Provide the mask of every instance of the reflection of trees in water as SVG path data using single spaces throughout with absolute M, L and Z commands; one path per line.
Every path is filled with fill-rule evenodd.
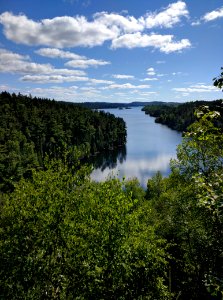
M 126 146 L 123 146 L 116 149 L 108 151 L 102 152 L 95 156 L 90 158 L 90 162 L 96 170 L 98 168 L 102 170 L 100 171 L 104 171 L 107 168 L 112 169 L 116 167 L 118 162 L 121 163 L 123 163 L 126 159 Z

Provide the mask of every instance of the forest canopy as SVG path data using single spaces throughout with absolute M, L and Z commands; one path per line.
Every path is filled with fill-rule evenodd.
M 126 143 L 126 128 L 123 119 L 115 117 L 114 115 L 100 111 L 95 111 L 70 103 L 59 102 L 18 94 L 10 94 L 3 91 L 0 95 L 0 161 L 0 189 L 12 188 L 14 182 L 18 181 L 23 176 L 29 176 L 29 171 L 34 167 L 42 167 L 44 159 L 47 155 L 51 158 L 61 158 L 66 154 L 71 164 L 79 151 L 81 151 L 81 157 L 85 157 L 89 155 L 93 155 L 99 152 L 110 149 L 114 149 Z

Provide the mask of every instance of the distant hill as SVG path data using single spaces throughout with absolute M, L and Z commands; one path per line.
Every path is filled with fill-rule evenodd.
M 77 103 L 77 105 L 84 107 L 86 107 L 92 109 L 101 109 L 118 108 L 128 108 L 142 106 L 142 107 L 147 106 L 162 105 L 173 106 L 180 105 L 179 103 L 171 102 L 154 101 L 150 102 L 140 102 L 134 101 L 136 102 L 126 103 L 120 103 L 102 102 L 89 102 Z

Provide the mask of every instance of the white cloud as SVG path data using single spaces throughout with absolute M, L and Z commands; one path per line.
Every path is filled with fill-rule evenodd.
M 82 68 L 84 69 L 90 67 L 94 67 L 106 65 L 110 64 L 110 62 L 106 61 L 93 59 L 89 59 L 84 56 L 81 56 L 74 53 L 68 51 L 64 51 L 59 49 L 53 48 L 44 48 L 37 50 L 36 53 L 42 56 L 53 58 L 71 59 L 73 60 L 68 61 L 65 65 L 70 67 L 77 68 Z
M 132 79 L 136 78 L 132 75 L 117 74 L 112 75 L 113 78 L 120 79 Z
M 166 62 L 162 60 L 163 61 L 159 61 L 159 60 L 155 62 L 158 64 L 165 64 Z
M 207 13 L 201 18 L 206 22 L 212 21 L 218 18 L 219 18 L 223 17 L 223 7 L 222 7 L 218 9 Z
M 187 17 L 188 13 L 185 2 L 179 1 L 169 5 L 160 12 L 152 12 L 138 18 L 131 16 L 123 16 L 122 14 L 102 12 L 94 14 L 90 22 L 85 16 L 63 16 L 35 21 L 24 15 L 15 15 L 9 12 L 5 12 L 0 15 L 0 22 L 3 26 L 3 30 L 5 35 L 9 40 L 26 45 L 42 45 L 59 48 L 84 46 L 82 47 L 90 47 L 102 45 L 107 41 L 111 41 L 113 49 L 124 47 L 128 48 L 143 47 L 154 47 L 165 53 L 177 51 L 190 47 L 190 41 L 185 39 L 175 42 L 173 40 L 173 35 L 143 34 L 145 30 L 157 27 L 165 27 L 169 28 L 180 22 L 182 17 Z M 72 52 L 55 49 L 44 48 L 37 51 L 37 53 L 44 56 L 71 59 L 67 64 L 80 68 L 85 68 L 89 66 L 104 65 L 110 63 L 105 61 L 89 60 Z
M 32 62 L 31 62 L 29 57 L 28 56 L 24 56 L 4 49 L 0 49 L 0 72 L 8 73 L 29 74 L 40 74 L 61 75 L 80 76 L 84 76 L 86 73 L 83 71 L 77 70 L 63 69 L 59 69 L 55 68 L 49 64 L 40 64 Z
M 139 47 L 137 48 L 144 47 L 152 46 L 156 48 L 161 47 L 163 46 L 161 45 L 167 42 L 170 42 L 172 36 L 168 35 L 158 35 L 154 34 L 150 35 L 143 35 L 139 32 L 132 34 L 126 34 L 119 37 L 115 39 L 113 39 L 112 44 L 112 48 L 116 49 L 117 48 L 130 48 L 128 49 Z
M 55 58 L 70 59 L 86 59 L 86 57 L 84 56 L 79 55 L 68 51 L 64 51 L 56 48 L 41 48 L 41 49 L 34 51 L 38 54 L 45 57 Z
M 163 77 L 168 75 L 166 74 L 158 74 L 155 76 L 159 77 Z
M 219 18 L 222 18 L 223 16 L 223 7 L 217 9 L 207 13 L 199 19 L 198 20 L 194 20 L 191 24 L 192 26 L 196 26 L 200 25 L 204 22 L 209 22 Z
M 97 89 L 90 87 L 81 87 L 80 90 L 82 91 L 96 93 L 101 93 L 101 91 Z
M 109 80 L 105 80 L 95 79 L 90 79 L 89 82 L 95 84 L 113 84 L 114 82 Z
M 208 85 L 200 84 L 196 84 L 198 85 L 191 85 L 190 87 L 182 88 L 175 88 L 171 89 L 177 92 L 188 93 L 194 93 L 192 92 L 198 93 L 196 92 L 201 93 L 199 92 L 204 93 L 215 92 L 219 91 L 216 87 Z
M 83 101 L 83 98 L 80 96 L 79 95 L 78 87 L 76 86 L 65 87 L 61 86 L 53 86 L 43 88 L 45 87 L 28 88 L 23 91 L 24 94 L 31 94 L 34 96 L 35 96 L 53 99 L 64 101 L 68 101 L 75 102 L 75 101 L 79 102 Z
M 150 77 L 152 78 L 146 78 L 139 80 L 142 81 L 156 81 L 159 79 L 155 77 Z
M 154 76 L 156 74 L 154 68 L 151 67 L 147 69 L 147 75 L 152 76 Z
M 26 81 L 38 83 L 57 83 L 72 82 L 83 81 L 87 81 L 90 79 L 87 77 L 72 76 L 54 75 L 26 75 L 20 78 L 21 81 Z
M 0 84 L 0 91 L 8 91 L 13 92 L 18 91 L 18 88 L 13 87 L 7 84 Z
M 102 66 L 110 64 L 110 62 L 100 60 L 90 59 L 81 59 L 77 60 L 72 60 L 65 63 L 65 66 L 76 68 L 82 68 L 84 69 L 90 67 L 95 67 Z
M 182 1 L 178 1 L 178 2 L 170 4 L 165 10 L 159 13 L 149 13 L 145 19 L 146 27 L 147 28 L 161 27 L 165 27 L 169 28 L 176 24 L 180 22 L 181 17 L 188 17 L 189 13 L 186 6 L 186 3 Z
M 140 92 L 139 94 L 142 96 L 148 96 L 155 95 L 158 93 L 156 92 L 153 91 L 149 92 Z
M 112 47 L 113 49 L 120 48 L 128 48 L 130 49 L 138 47 L 138 48 L 143 47 L 153 47 L 159 49 L 161 52 L 168 53 L 179 51 L 185 48 L 189 48 L 191 45 L 190 41 L 186 39 L 183 39 L 179 41 L 175 42 L 173 40 L 173 35 L 165 35 L 153 34 L 149 35 L 145 34 L 143 35 L 139 32 L 132 34 L 126 34 L 119 37 L 115 39 L 113 39 L 112 43 Z
M 181 73 L 183 72 L 172 72 L 173 77 L 174 76 L 183 74 Z
M 160 49 L 162 52 L 167 53 L 175 52 L 180 51 L 183 49 L 190 48 L 191 46 L 191 44 L 189 40 L 187 39 L 183 39 L 181 40 L 176 42 L 172 42 L 168 43 L 165 45 L 163 45 Z
M 59 48 L 67 47 L 84 46 L 89 47 L 98 45 L 102 45 L 105 41 L 113 39 L 117 36 L 117 32 L 110 29 L 105 25 L 94 20 L 92 22 L 88 22 L 84 16 L 71 17 L 67 16 L 56 17 L 52 19 L 44 19 L 38 22 L 29 19 L 24 15 L 14 15 L 8 11 L 0 15 L 0 22 L 4 27 L 4 33 L 7 38 L 17 43 L 20 43 L 28 45 L 42 45 L 53 46 Z
M 190 24 L 193 26 L 197 26 L 201 24 L 202 23 L 198 20 L 196 21 L 194 21 Z
M 102 12 L 100 13 L 96 13 L 94 16 L 97 22 L 98 23 L 103 25 L 115 32 L 119 33 L 120 32 L 131 33 L 144 30 L 145 24 L 144 18 L 142 16 L 138 19 L 132 16 L 125 16 L 125 17 L 121 15 L 113 13 L 110 14 L 106 12 Z
M 45 73 L 48 74 L 53 74 L 68 75 L 72 75 L 83 76 L 87 74 L 83 71 L 78 70 L 64 69 L 59 69 L 52 67 L 52 70 L 50 70 L 47 72 Z
M 150 88 L 150 85 L 134 85 L 130 83 L 126 83 L 124 84 L 116 84 L 108 85 L 110 86 L 103 88 L 106 89 L 146 89 Z
M 1 72 L 14 73 L 29 73 L 33 74 L 39 73 L 43 73 L 47 72 L 52 69 L 51 65 L 47 64 L 40 64 L 34 63 L 29 61 L 29 57 L 28 56 L 24 56 L 4 49 L 0 49 L 0 70 Z

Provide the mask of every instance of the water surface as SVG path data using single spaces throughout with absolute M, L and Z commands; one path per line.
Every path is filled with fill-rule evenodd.
M 143 187 L 145 188 L 149 177 L 150 179 L 157 171 L 161 172 L 163 176 L 167 176 L 170 171 L 169 165 L 170 159 L 176 157 L 176 147 L 181 141 L 181 134 L 163 125 L 155 123 L 153 118 L 141 111 L 141 107 L 135 107 L 131 109 L 107 109 L 106 111 L 123 118 L 127 126 L 127 142 L 126 147 L 119 149 L 119 151 L 111 151 L 100 155 L 95 159 L 96 166 L 91 176 L 95 180 L 100 181 L 104 180 L 109 176 L 118 176 L 120 179 L 124 177 L 129 178 L 137 177 Z

